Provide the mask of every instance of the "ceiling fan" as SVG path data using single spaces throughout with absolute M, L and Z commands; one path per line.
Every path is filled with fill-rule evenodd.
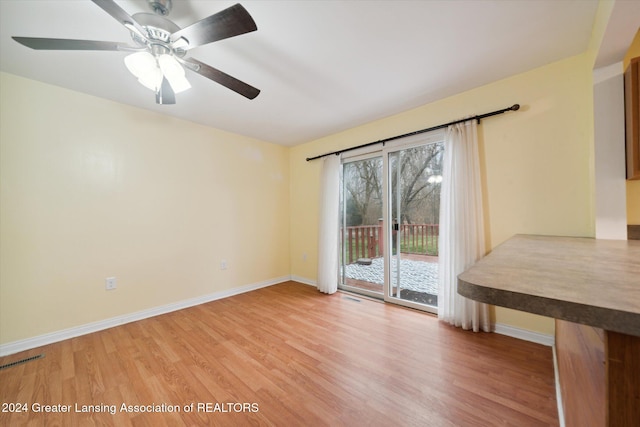
M 261 91 L 221 71 L 186 55 L 190 49 L 216 41 L 255 31 L 257 27 L 253 19 L 243 6 L 237 4 L 192 24 L 182 29 L 166 17 L 172 9 L 172 0 L 146 0 L 154 13 L 137 13 L 131 16 L 112 0 L 90 0 L 130 30 L 133 46 L 116 42 L 68 39 L 21 37 L 11 37 L 19 43 L 36 50 L 91 50 L 132 52 L 123 59 L 126 66 L 141 84 L 155 92 L 157 104 L 175 104 L 175 94 L 191 87 L 185 76 L 185 69 L 195 72 L 228 88 L 249 99 L 254 99 Z

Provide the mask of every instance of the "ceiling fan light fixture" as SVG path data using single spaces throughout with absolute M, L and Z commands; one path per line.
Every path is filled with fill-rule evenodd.
M 158 65 L 154 56 L 148 52 L 138 52 L 127 56 L 123 59 L 128 70 L 136 77 L 140 83 L 151 90 L 155 91 L 159 88 L 162 81 L 163 74 Z
M 159 89 L 162 83 L 163 75 L 159 68 L 156 67 L 155 69 L 151 70 L 147 73 L 139 78 L 138 80 L 142 85 L 155 92 Z
M 153 55 L 148 52 L 138 52 L 128 55 L 124 59 L 125 65 L 130 72 L 135 76 L 139 78 L 143 75 L 149 73 L 152 68 L 157 68 L 156 60 Z
M 167 77 L 167 79 L 169 82 L 175 94 L 182 92 L 183 92 L 191 88 L 191 86 L 189 82 L 184 75 L 180 77 L 175 77 L 171 79 Z
M 186 78 L 184 69 L 180 63 L 171 55 L 167 54 L 158 55 L 158 63 L 164 77 L 166 77 L 175 93 L 179 93 L 192 87 Z

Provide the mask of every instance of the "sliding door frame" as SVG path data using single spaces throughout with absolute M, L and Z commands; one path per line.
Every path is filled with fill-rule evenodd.
M 363 153 L 359 150 L 352 155 L 348 156 L 344 156 L 341 160 L 340 177 L 340 206 L 341 210 L 340 215 L 340 251 L 339 268 L 340 268 L 338 285 L 340 289 L 353 292 L 380 300 L 382 293 L 358 287 L 347 285 L 345 278 L 345 272 L 346 266 L 344 262 L 346 256 L 344 231 L 346 228 L 346 204 L 344 195 L 345 191 L 344 173 L 344 165 L 365 160 L 380 158 L 384 162 L 380 148 L 370 148 Z M 384 169 L 380 172 L 384 174 Z
M 384 261 L 385 265 L 384 272 L 384 301 L 411 308 L 432 313 L 437 314 L 437 307 L 422 304 L 396 297 L 391 295 L 392 253 L 393 246 L 392 231 L 392 212 L 391 199 L 393 201 L 391 183 L 391 167 L 389 159 L 391 154 L 416 147 L 443 142 L 444 138 L 444 130 L 436 130 L 428 133 L 403 138 L 386 144 L 382 150 L 383 164 L 383 223 L 385 224 L 384 251 L 385 257 Z M 399 273 L 401 254 L 399 250 L 400 245 L 398 242 L 398 260 L 397 267 Z M 400 284 L 398 276 L 398 285 Z
M 383 222 L 385 226 L 384 232 L 384 272 L 383 297 L 384 301 L 411 308 L 432 313 L 437 313 L 437 308 L 392 296 L 391 292 L 392 235 L 392 227 L 387 225 L 392 224 L 390 200 L 392 200 L 391 195 L 390 163 L 389 158 L 390 154 L 404 150 L 434 143 L 443 142 L 444 138 L 444 130 L 439 129 L 427 133 L 409 136 L 404 138 L 388 142 L 384 146 L 366 147 L 353 151 L 349 156 L 343 153 L 341 163 L 341 204 L 341 228 L 343 230 L 346 206 L 343 197 L 344 185 L 342 173 L 344 165 L 352 162 L 382 157 Z M 344 244 L 340 244 L 340 268 L 342 272 L 339 279 L 339 288 L 375 298 L 380 298 L 380 293 L 349 286 L 344 283 L 344 259 L 345 253 Z M 343 242 L 342 235 L 339 241 Z

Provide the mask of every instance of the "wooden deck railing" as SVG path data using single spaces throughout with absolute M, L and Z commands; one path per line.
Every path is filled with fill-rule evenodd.
M 365 225 L 361 226 L 354 226 L 346 227 L 345 231 L 342 235 L 344 249 L 346 244 L 346 253 L 347 263 L 350 264 L 356 261 L 360 258 L 375 258 L 383 255 L 382 234 L 382 227 L 379 225 Z
M 418 254 L 437 256 L 438 254 L 438 246 L 439 224 L 403 224 L 400 226 L 401 232 L 400 236 L 401 240 L 401 253 Z
M 383 256 L 384 250 L 384 235 L 382 231 L 383 226 L 382 222 L 377 225 L 372 225 L 350 226 L 343 229 L 342 238 L 343 249 L 346 242 L 346 260 L 348 264 L 355 262 L 360 258 L 373 258 Z M 394 244 L 399 233 L 400 247 L 401 253 L 438 256 L 438 248 L 439 224 L 403 224 L 399 226 L 399 230 L 393 232 Z

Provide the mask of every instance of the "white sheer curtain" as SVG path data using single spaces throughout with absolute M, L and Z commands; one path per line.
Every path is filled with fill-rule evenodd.
M 340 157 L 336 155 L 331 155 L 324 158 L 321 179 L 318 248 L 318 262 L 317 287 L 320 292 L 331 294 L 336 292 L 338 283 L 339 217 L 339 191 Z
M 491 331 L 491 327 L 488 308 L 486 304 L 473 301 L 457 294 L 457 276 L 485 255 L 485 247 L 477 133 L 477 124 L 475 120 L 470 120 L 463 123 L 449 126 L 445 134 L 443 165 L 443 173 L 440 215 L 439 259 L 440 266 L 439 277 L 438 318 L 455 326 L 476 331 Z

